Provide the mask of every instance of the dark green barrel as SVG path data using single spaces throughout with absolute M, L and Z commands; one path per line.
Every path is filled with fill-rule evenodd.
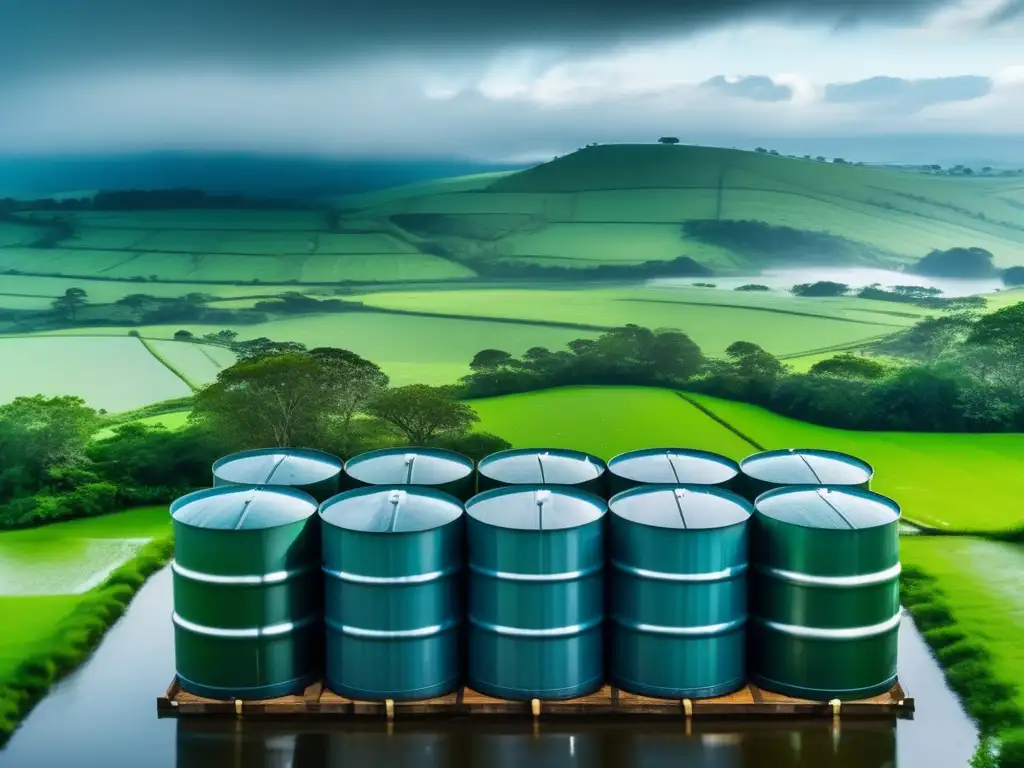
M 366 452 L 350 459 L 344 464 L 349 486 L 355 487 L 376 486 L 402 486 L 411 485 L 427 487 L 449 494 L 464 502 L 475 493 L 475 474 L 473 460 L 451 450 L 428 448 L 404 447 Z
M 235 453 L 222 458 L 213 464 L 213 486 L 236 485 L 290 487 L 307 493 L 320 502 L 339 492 L 343 464 L 339 458 L 327 453 L 310 449 L 271 448 L 251 450 Z
M 569 486 L 604 497 L 606 490 L 605 483 L 606 465 L 600 458 L 583 452 L 558 449 L 513 449 L 490 454 L 478 463 L 478 487 L 481 492 L 504 486 L 543 485 L 558 485 Z
M 326 685 L 337 693 L 358 700 L 417 700 L 443 695 L 459 687 L 459 643 L 462 624 L 462 588 L 464 537 L 463 505 L 451 495 L 425 487 L 368 487 L 342 493 L 321 505 L 326 635 Z
M 753 511 L 750 503 L 730 492 L 709 486 L 649 485 L 625 491 L 610 499 L 610 542 L 609 677 L 612 684 L 626 691 L 657 698 L 695 698 L 720 696 L 738 689 L 745 684 L 747 604 L 748 523 Z
M 888 691 L 896 678 L 898 629 L 900 624 L 898 529 L 900 510 L 896 503 L 878 494 L 856 488 L 801 486 L 771 490 L 756 499 L 752 539 L 751 676 L 755 683 L 767 690 L 813 700 L 858 699 Z
M 319 673 L 322 642 L 319 520 L 314 498 L 294 489 L 230 485 L 188 494 L 171 504 L 175 543 L 173 574 L 175 645 L 177 672 L 182 687 L 191 693 L 219 699 L 261 699 L 302 691 Z
M 697 485 L 716 486 L 733 491 L 739 475 L 739 465 L 733 460 L 711 452 L 679 448 L 652 448 L 622 453 L 609 460 L 607 480 L 609 494 L 613 495 L 637 486 L 648 484 Z
M 794 485 L 821 485 L 854 487 L 869 490 L 873 469 L 868 463 L 849 455 L 834 451 L 814 449 L 784 449 L 757 453 L 740 461 L 741 489 L 745 497 L 752 501 L 767 490 Z
M 476 691 L 508 700 L 565 699 L 588 694 L 603 685 L 604 553 L 606 502 L 592 494 L 565 487 L 514 486 L 483 492 L 466 503 L 469 570 L 468 684 Z

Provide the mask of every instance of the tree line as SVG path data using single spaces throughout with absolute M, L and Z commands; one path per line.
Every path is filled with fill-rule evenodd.
M 941 432 L 1003 432 L 1024 430 L 1024 302 L 984 316 L 967 311 L 924 320 L 876 345 L 874 352 L 904 359 L 897 362 L 845 352 L 815 363 L 807 373 L 796 372 L 757 344 L 739 340 L 728 347 L 724 359 L 707 358 L 691 338 L 678 330 L 654 330 L 631 325 L 609 331 L 596 338 L 572 340 L 563 351 L 536 347 L 517 357 L 498 349 L 481 350 L 471 361 L 471 373 L 462 379 L 463 397 L 483 397 L 569 385 L 642 385 L 675 387 L 759 405 L 782 415 L 825 426 L 848 429 Z
M 266 340 L 267 344 L 240 343 L 240 361 L 219 373 L 218 380 L 195 395 L 187 426 L 173 430 L 132 421 L 113 426 L 110 436 L 96 440 L 96 433 L 111 420 L 76 397 L 22 397 L 0 407 L 0 528 L 15 528 L 104 513 L 141 504 L 165 503 L 186 492 L 211 485 L 211 464 L 219 457 L 237 450 L 266 447 L 315 447 L 345 458 L 367 450 L 404 444 L 450 448 L 476 459 L 511 445 L 500 437 L 472 429 L 479 419 L 472 407 L 459 401 L 457 388 L 418 384 L 394 387 L 377 365 L 347 350 L 329 348 L 306 349 L 299 344 Z

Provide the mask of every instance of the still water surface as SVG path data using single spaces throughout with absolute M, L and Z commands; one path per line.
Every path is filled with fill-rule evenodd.
M 917 713 L 914 721 L 845 723 L 835 730 L 830 722 L 694 723 L 689 734 L 683 721 L 601 726 L 544 721 L 535 728 L 524 722 L 408 726 L 397 722 L 391 735 L 384 724 L 267 723 L 156 718 L 155 697 L 166 688 L 174 672 L 170 574 L 166 568 L 149 581 L 88 663 L 61 684 L 33 712 L 0 755 L 0 768 L 244 768 L 465 768 L 509 766 L 591 768 L 867 768 L 964 768 L 974 748 L 977 736 L 913 626 L 905 622 L 900 637 L 901 677 L 916 700 Z
M 857 289 L 878 283 L 886 289 L 896 285 L 909 285 L 942 289 L 942 296 L 947 298 L 994 292 L 1005 288 L 1000 278 L 976 279 L 962 279 L 929 277 L 882 269 L 817 267 L 819 268 L 767 270 L 758 275 L 702 278 L 662 278 L 649 281 L 651 287 L 682 287 L 691 286 L 696 282 L 712 283 L 719 289 L 732 290 L 739 286 L 752 283 L 761 284 L 780 291 L 788 291 L 793 285 L 823 281 L 829 281 L 843 283 Z

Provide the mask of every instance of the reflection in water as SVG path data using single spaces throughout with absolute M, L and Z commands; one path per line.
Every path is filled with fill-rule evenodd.
M 576 766 L 706 768 L 880 768 L 897 765 L 901 768 L 964 768 L 976 742 L 976 734 L 909 619 L 900 632 L 900 672 L 917 698 L 917 715 L 914 721 L 899 721 L 895 738 L 891 724 L 844 721 L 836 738 L 829 722 L 694 722 L 689 735 L 683 720 L 585 724 L 553 721 L 540 722 L 535 736 L 532 723 L 470 720 L 457 723 L 415 726 L 398 721 L 389 737 L 385 723 L 270 722 L 199 719 L 157 720 L 154 699 L 173 676 L 173 635 L 170 629 L 171 582 L 166 569 L 149 581 L 88 662 L 40 703 L 0 754 L 0 768 L 140 768 L 318 768 L 325 766 L 348 768 L 520 765 L 537 768 L 547 765 Z
M 521 767 L 538 768 L 676 768 L 681 765 L 703 768 L 890 768 L 896 765 L 895 729 L 890 722 L 865 722 L 834 729 L 830 723 L 748 724 L 739 732 L 725 724 L 693 724 L 688 734 L 684 723 L 668 729 L 664 724 L 598 725 L 546 722 L 538 725 L 511 723 L 485 725 L 466 720 L 432 726 L 394 727 L 390 733 L 381 723 L 338 725 L 331 729 L 308 726 L 206 721 L 184 718 L 177 722 L 177 768 L 375 768 L 379 766 L 419 768 Z

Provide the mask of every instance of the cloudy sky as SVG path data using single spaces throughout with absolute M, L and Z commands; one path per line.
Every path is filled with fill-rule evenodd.
M 662 135 L 716 137 L 721 145 L 742 136 L 782 137 L 925 133 L 1024 134 L 1024 0 L 509 0 L 504 4 L 480 0 L 9 0 L 0 1 L 0 154 L 209 148 L 333 154 L 463 155 L 484 159 L 542 158 L 589 141 L 647 141 Z

